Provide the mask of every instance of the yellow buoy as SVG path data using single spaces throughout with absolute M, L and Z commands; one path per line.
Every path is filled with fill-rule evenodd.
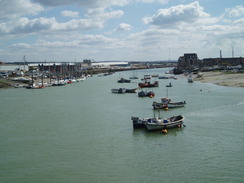
M 168 107 L 167 108 L 166 106 L 165 111 L 168 111 Z
M 167 134 L 167 129 L 163 129 L 162 132 L 163 134 Z

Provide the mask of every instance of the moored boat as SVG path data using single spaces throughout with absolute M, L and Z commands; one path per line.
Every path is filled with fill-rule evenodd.
M 163 76 L 159 76 L 158 79 L 177 79 L 177 77 L 176 76 L 164 75 Z
M 172 87 L 173 86 L 171 82 L 167 85 L 165 86 L 167 87 Z
M 130 83 L 132 81 L 127 79 L 126 79 L 122 77 L 122 78 L 117 81 L 119 83 Z
M 134 72 L 133 70 L 133 76 L 129 77 L 129 79 L 138 79 L 138 77 Z
M 147 118 L 131 117 L 132 123 L 134 128 L 142 128 L 146 127 L 146 129 L 150 131 L 155 130 L 169 129 L 172 128 L 181 127 L 183 124 L 184 116 L 180 115 L 176 116 L 174 116 L 167 118 L 155 117 L 151 118 Z
M 111 89 L 111 92 L 114 93 L 124 94 L 126 91 L 126 89 L 124 88 L 120 88 L 116 89 Z
M 42 89 L 46 87 L 44 86 L 40 85 L 42 86 L 36 85 L 30 85 L 26 86 L 26 89 Z
M 135 89 L 126 89 L 125 93 L 136 93 L 137 91 L 136 92 L 137 88 L 133 88 Z
M 133 76 L 129 77 L 129 79 L 138 79 L 138 77 L 136 76 Z
M 161 98 L 161 102 L 156 102 L 154 101 L 152 105 L 153 107 L 153 109 L 160 109 L 173 108 L 184 107 L 186 103 L 185 101 L 181 102 L 183 101 L 179 102 L 171 102 L 171 99 L 167 98 Z
M 33 80 L 31 78 L 27 77 L 17 77 L 10 79 L 13 81 L 25 83 L 29 83 Z
M 158 81 L 156 81 L 153 83 L 150 82 L 150 81 L 146 81 L 148 82 L 140 83 L 137 85 L 141 88 L 152 87 L 158 87 L 159 85 Z
M 142 90 L 142 92 L 141 90 L 138 94 L 138 97 L 150 97 L 151 98 L 155 96 L 155 93 L 152 91 L 147 92 L 146 90 L 146 92 Z
M 183 123 L 184 117 L 180 115 L 176 116 L 174 116 L 167 118 L 162 119 L 156 118 L 156 120 L 148 120 L 147 124 L 146 122 L 145 124 L 146 128 L 151 131 L 152 130 L 156 130 L 169 129 L 179 127 L 181 127 Z
M 194 80 L 193 79 L 192 75 L 190 74 L 187 79 L 189 83 L 193 83 Z

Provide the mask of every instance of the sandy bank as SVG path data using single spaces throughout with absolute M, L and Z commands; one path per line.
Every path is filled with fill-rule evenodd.
M 214 71 L 215 72 L 203 72 L 203 74 L 201 78 L 194 78 L 194 81 L 198 81 L 206 83 L 212 83 L 223 86 L 236 87 L 244 87 L 244 74 L 238 73 L 229 74 L 229 73 L 218 72 Z

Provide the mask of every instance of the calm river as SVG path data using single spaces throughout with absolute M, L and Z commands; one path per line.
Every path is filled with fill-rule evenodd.
M 197 82 L 188 83 L 186 78 L 180 75 L 178 80 L 159 80 L 160 87 L 151 89 L 157 94 L 154 98 L 140 98 L 135 94 L 112 94 L 111 89 L 120 87 L 135 88 L 140 79 L 136 80 L 132 83 L 121 84 L 116 82 L 121 76 L 128 78 L 133 75 L 132 71 L 126 71 L 103 77 L 94 76 L 81 82 L 59 87 L 53 87 L 37 90 L 28 90 L 23 88 L 13 89 L 0 89 L 0 183 L 118 183 L 187 183 L 191 182 L 198 183 L 240 183 L 244 182 L 244 144 L 244 89 L 218 86 L 213 84 L 205 84 Z M 151 117 L 155 114 L 152 109 L 152 103 L 167 95 L 165 84 L 172 83 L 173 87 L 168 89 L 168 94 L 172 101 L 186 101 L 187 105 L 183 108 L 160 111 L 160 115 L 167 117 L 180 114 L 185 116 L 185 128 L 170 130 L 165 136 L 159 132 L 148 132 L 143 129 L 133 130 L 131 116 L 146 117 Z M 163 75 L 167 69 L 138 70 L 137 75 L 141 78 L 146 74 L 156 74 Z

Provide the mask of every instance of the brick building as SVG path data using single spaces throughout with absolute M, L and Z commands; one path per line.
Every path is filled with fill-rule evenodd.
M 178 60 L 178 62 L 177 69 L 186 70 L 192 70 L 193 68 L 200 67 L 201 62 L 200 61 L 198 58 L 196 53 L 185 53 L 184 56 L 180 56 Z
M 202 67 L 209 67 L 218 66 L 222 67 L 235 66 L 241 65 L 243 68 L 244 64 L 244 58 L 240 57 L 237 57 L 233 58 L 207 58 L 203 59 L 202 63 Z

